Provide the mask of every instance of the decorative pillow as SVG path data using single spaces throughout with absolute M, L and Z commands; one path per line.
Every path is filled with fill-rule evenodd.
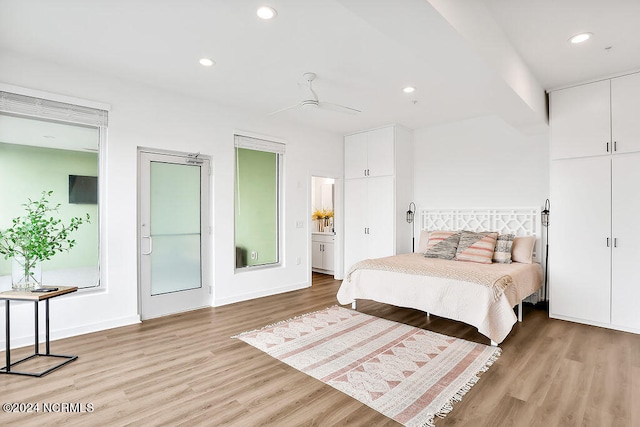
M 419 240 L 418 248 L 416 249 L 416 253 L 425 253 L 427 249 L 428 245 L 429 236 L 430 232 L 425 230 L 422 230 L 420 235 Z
M 536 235 L 529 236 L 515 237 L 513 242 L 512 251 L 512 259 L 514 262 L 525 263 L 529 264 L 533 263 L 533 250 L 535 245 L 536 239 Z
M 498 235 L 492 261 L 496 263 L 500 263 L 509 264 L 512 262 L 512 247 L 514 238 L 514 234 L 502 234 Z
M 458 261 L 465 261 L 489 264 L 492 263 L 492 259 L 496 243 L 498 233 L 494 232 L 480 232 L 462 231 L 456 253 L 454 259 Z
M 430 258 L 437 258 L 450 260 L 454 258 L 460 237 L 460 233 L 453 231 L 434 231 L 430 233 L 428 241 L 427 249 L 424 254 L 425 257 Z

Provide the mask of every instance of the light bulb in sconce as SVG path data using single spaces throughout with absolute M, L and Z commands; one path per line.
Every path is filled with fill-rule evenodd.
M 541 221 L 543 226 L 548 227 L 549 225 L 550 207 L 550 203 L 549 199 L 546 199 L 543 211 L 541 213 Z
M 415 210 L 416 208 L 414 203 L 412 201 L 409 205 L 409 209 L 406 213 L 406 221 L 409 223 L 413 223 L 415 214 Z M 413 206 L 413 210 L 412 208 Z

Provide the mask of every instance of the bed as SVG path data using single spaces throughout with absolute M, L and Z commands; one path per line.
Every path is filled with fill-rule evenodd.
M 528 297 L 531 302 L 536 302 L 543 280 L 542 269 L 538 261 L 539 238 L 530 236 L 539 236 L 539 209 L 533 209 L 468 210 L 421 210 L 419 214 L 420 222 L 420 241 L 416 253 L 398 255 L 390 257 L 360 261 L 350 268 L 337 294 L 339 304 L 355 304 L 358 299 L 372 300 L 397 306 L 416 309 L 443 317 L 464 322 L 476 327 L 480 333 L 488 337 L 494 345 L 504 340 L 518 319 L 522 322 L 522 301 Z M 532 242 L 528 262 L 492 263 L 483 263 L 424 257 L 426 237 L 435 235 L 440 230 L 479 232 L 483 230 L 493 230 L 500 236 L 508 235 L 517 236 L 515 240 Z M 518 318 L 514 312 L 514 306 L 518 306 Z M 518 260 L 523 261 L 519 248 Z

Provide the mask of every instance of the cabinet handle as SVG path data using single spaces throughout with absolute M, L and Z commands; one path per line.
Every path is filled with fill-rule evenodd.
M 606 242 L 606 246 L 609 247 L 610 247 L 610 241 L 609 237 L 607 237 Z
M 615 248 L 617 248 L 617 238 L 615 238 L 613 239 L 614 247 Z
M 606 145 L 606 152 L 609 152 L 609 142 L 607 142 Z
M 616 152 L 617 150 L 617 141 L 614 141 L 614 147 L 613 151 Z

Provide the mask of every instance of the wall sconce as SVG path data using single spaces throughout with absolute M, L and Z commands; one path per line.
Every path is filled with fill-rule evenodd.
M 541 220 L 542 224 L 546 229 L 545 244 L 546 242 L 545 251 L 544 280 L 543 297 L 542 306 L 545 310 L 549 310 L 548 302 L 548 298 L 549 294 L 548 289 L 548 271 L 549 249 L 549 231 L 548 231 L 550 211 L 550 202 L 547 198 L 544 205 L 544 208 L 541 213 Z
M 413 223 L 414 219 L 415 211 L 416 208 L 414 203 L 412 201 L 409 205 L 409 209 L 406 213 L 406 221 L 409 223 Z M 412 207 L 413 205 L 413 209 L 412 211 Z
M 409 224 L 413 223 L 415 214 L 416 207 L 414 203 L 410 202 L 408 211 L 406 213 L 406 219 Z M 412 252 L 415 252 L 415 226 L 412 226 Z
M 549 225 L 550 204 L 550 203 L 549 199 L 546 199 L 543 211 L 541 213 L 541 221 L 543 226 L 548 227 Z

